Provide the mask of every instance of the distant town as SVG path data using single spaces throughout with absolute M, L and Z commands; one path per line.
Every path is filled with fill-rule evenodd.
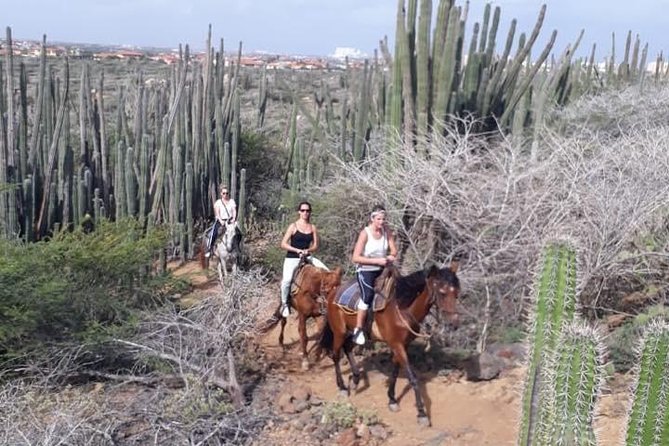
M 147 48 L 85 44 L 51 43 L 46 43 L 46 57 L 58 57 L 67 56 L 71 58 L 98 60 L 150 60 L 170 65 L 179 61 L 179 49 Z M 365 54 L 354 48 L 337 48 L 330 57 L 284 55 L 263 53 L 253 53 L 243 54 L 239 61 L 241 66 L 250 67 L 261 67 L 265 66 L 269 69 L 310 70 L 345 69 L 347 64 L 354 67 L 361 66 L 364 62 Z M 42 42 L 33 40 L 12 40 L 12 52 L 15 57 L 40 58 Z M 191 58 L 196 61 L 206 58 L 206 51 L 191 52 Z M 7 52 L 6 40 L 0 40 L 0 56 L 4 57 Z M 236 53 L 225 53 L 226 62 L 236 62 L 238 57 Z

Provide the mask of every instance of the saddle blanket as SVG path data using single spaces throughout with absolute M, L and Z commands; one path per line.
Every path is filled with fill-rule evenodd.
M 357 280 L 354 278 L 345 282 L 339 287 L 334 303 L 346 310 L 351 311 L 357 311 L 357 306 L 360 299 L 360 288 Z M 386 306 L 386 297 L 377 292 L 374 297 L 372 307 L 374 311 L 382 311 Z

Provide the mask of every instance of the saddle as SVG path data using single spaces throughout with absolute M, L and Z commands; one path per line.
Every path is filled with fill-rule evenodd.
M 295 270 L 292 277 L 291 282 L 290 295 L 291 297 L 296 294 L 300 287 L 303 279 L 304 273 L 304 266 L 312 263 L 305 257 L 301 257 L 298 266 Z
M 371 309 L 375 312 L 384 310 L 388 301 L 394 297 L 396 281 L 400 274 L 394 266 L 390 266 L 385 268 L 381 274 L 376 280 L 374 288 L 375 292 Z M 344 283 L 338 290 L 334 302 L 337 305 L 345 311 L 352 312 L 357 312 L 357 307 L 358 303 L 361 298 L 359 285 L 354 277 Z
M 356 279 L 352 278 L 343 283 L 338 290 L 334 302 L 337 305 L 346 312 L 357 312 L 359 302 L 361 298 L 360 291 L 360 287 Z M 383 287 L 375 287 L 375 293 L 371 307 L 374 313 L 375 312 L 384 310 L 389 299 L 388 289 L 393 287 L 381 286 Z M 381 276 L 377 280 L 377 284 L 380 283 Z M 388 282 L 386 279 L 384 283 Z

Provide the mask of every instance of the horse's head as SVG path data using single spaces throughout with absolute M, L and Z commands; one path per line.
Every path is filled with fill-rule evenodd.
M 221 242 L 222 242 L 228 252 L 232 252 L 235 246 L 234 242 L 237 235 L 237 228 L 236 223 L 225 223 L 225 230 L 223 234 Z
M 446 268 L 439 268 L 433 265 L 428 274 L 426 284 L 430 297 L 436 304 L 439 310 L 453 327 L 457 327 L 459 323 L 459 315 L 457 309 L 457 300 L 459 295 L 460 287 L 459 280 L 456 274 L 458 266 L 458 262 L 452 261 L 450 267 Z
M 336 267 L 334 270 L 323 273 L 321 285 L 321 292 L 324 296 L 328 297 L 330 293 L 334 292 L 338 288 L 341 283 L 343 272 L 340 267 Z

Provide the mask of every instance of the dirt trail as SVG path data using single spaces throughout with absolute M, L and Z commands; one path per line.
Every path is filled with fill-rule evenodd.
M 426 402 L 432 425 L 428 428 L 420 427 L 416 422 L 415 399 L 408 381 L 401 374 L 397 384 L 401 410 L 395 414 L 387 409 L 386 380 L 391 367 L 386 351 L 382 350 L 363 362 L 370 383 L 362 383 L 358 390 L 352 393 L 350 400 L 356 407 L 374 411 L 393 433 L 384 445 L 393 446 L 422 445 L 431 446 L 470 445 L 474 446 L 495 445 L 515 445 L 520 411 L 520 393 L 524 372 L 522 368 L 516 368 L 503 372 L 499 378 L 488 382 L 471 382 L 466 380 L 462 373 L 454 372 L 446 376 L 419 374 L 423 387 L 423 394 L 429 396 Z M 288 350 L 283 354 L 277 343 L 278 326 L 262 338 L 261 344 L 270 357 L 278 359 L 291 382 L 308 385 L 316 395 L 327 401 L 340 397 L 337 391 L 332 361 L 326 357 L 307 372 L 301 370 L 297 345 L 298 337 L 295 320 L 291 317 L 288 322 L 285 334 Z M 620 444 L 625 411 L 629 376 L 619 376 L 609 385 L 610 389 L 601 399 L 596 427 L 600 434 L 600 446 L 612 446 Z M 345 381 L 349 373 L 348 363 L 342 360 Z
M 475 446 L 516 444 L 523 370 L 519 368 L 504 371 L 499 378 L 488 382 L 468 382 L 461 372 L 455 371 L 444 376 L 427 373 L 418 373 L 432 425 L 429 429 L 417 425 L 414 394 L 402 373 L 396 385 L 401 411 L 394 413 L 387 409 L 386 380 L 391 367 L 388 354 L 383 347 L 367 353 L 365 358 L 359 357 L 367 373 L 367 378 L 349 398 L 351 403 L 360 409 L 372 410 L 390 430 L 391 435 L 384 444 L 390 446 L 424 445 L 431 446 L 471 445 Z M 286 327 L 285 342 L 288 347 L 284 353 L 278 345 L 279 326 L 275 327 L 259 340 L 260 346 L 265 350 L 267 358 L 278 365 L 276 372 L 281 373 L 293 384 L 307 384 L 315 395 L 326 401 L 340 398 L 335 382 L 334 370 L 331 359 L 326 358 L 315 364 L 306 372 L 301 370 L 301 360 L 298 351 L 297 321 L 292 315 Z M 614 379 L 599 405 L 599 415 L 595 427 L 600 433 L 600 446 L 612 446 L 620 444 L 629 382 L 629 377 L 619 376 Z M 180 271 L 188 274 L 198 289 L 194 294 L 217 292 L 216 280 L 203 280 L 200 271 L 190 265 Z M 349 374 L 347 360 L 342 360 L 342 369 L 346 380 Z

